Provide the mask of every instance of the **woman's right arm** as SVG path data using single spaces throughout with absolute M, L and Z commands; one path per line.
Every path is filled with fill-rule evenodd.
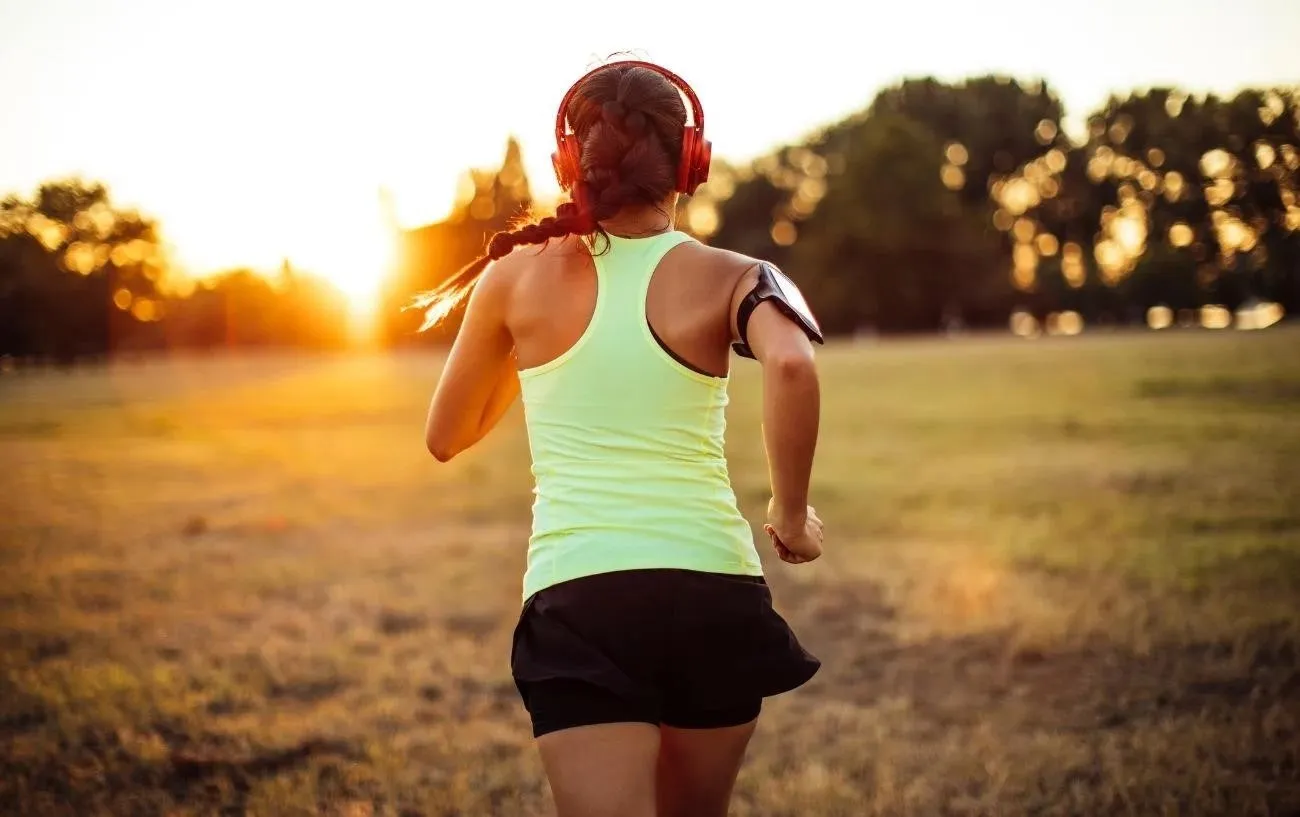
M 763 371 L 763 434 L 772 489 L 767 528 L 782 559 L 793 562 L 809 561 L 820 556 L 823 536 L 822 523 L 808 503 L 809 486 L 819 427 L 820 409 L 820 390 L 812 344 L 804 331 L 766 300 L 753 310 L 746 328 L 746 339 Z M 733 323 L 740 303 L 756 283 L 756 271 L 752 270 L 740 281 L 732 306 Z

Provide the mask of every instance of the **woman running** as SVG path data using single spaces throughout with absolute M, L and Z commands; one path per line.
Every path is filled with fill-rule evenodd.
M 812 346 L 821 334 L 794 286 L 768 263 L 699 243 L 673 228 L 678 195 L 691 193 L 707 177 L 710 154 L 700 104 L 686 82 L 656 65 L 631 61 L 606 64 L 580 79 L 563 99 L 557 118 L 556 173 L 570 199 L 549 219 L 492 237 L 487 254 L 440 288 L 417 299 L 429 327 L 468 297 L 466 312 L 427 414 L 426 446 L 444 462 L 483 439 L 522 392 L 536 487 L 521 614 L 514 633 L 511 672 L 528 712 L 559 817 L 723 817 L 763 699 L 808 682 L 819 667 L 774 609 L 750 526 L 737 510 L 723 447 L 730 351 L 757 359 L 763 370 L 763 427 L 772 491 L 765 530 L 781 560 L 800 565 L 822 554 L 823 526 L 807 499 L 821 400 Z

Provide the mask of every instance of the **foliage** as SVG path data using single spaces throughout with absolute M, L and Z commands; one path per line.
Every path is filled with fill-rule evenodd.
M 156 223 L 135 211 L 114 205 L 104 185 L 69 179 L 44 183 L 30 200 L 12 196 L 0 203 L 0 355 L 65 363 L 109 354 L 167 348 L 212 348 L 256 346 L 340 347 L 348 342 L 346 305 L 338 293 L 320 281 L 293 271 L 287 262 L 275 279 L 241 269 L 203 279 L 197 285 L 181 280 L 172 269 Z
M 1233 310 L 1260 301 L 1275 301 L 1289 314 L 1300 309 L 1300 90 L 1248 88 L 1230 100 L 1191 97 L 1174 89 L 1156 89 L 1113 99 L 1091 117 L 1086 141 L 1075 146 L 1062 131 L 1062 107 L 1046 85 L 986 76 L 953 85 L 930 79 L 908 80 L 881 92 L 867 109 L 806 139 L 731 172 L 716 200 L 714 241 L 786 265 L 835 330 L 932 331 L 957 324 L 1004 325 L 1012 311 L 1077 311 L 1086 322 L 1144 323 L 1149 308 L 1188 309 L 1217 303 Z
M 1068 311 L 1085 324 L 1144 324 L 1153 309 L 1185 316 L 1211 304 L 1234 310 L 1274 301 L 1277 314 L 1300 314 L 1300 89 L 1246 89 L 1229 99 L 1158 88 L 1112 98 L 1088 118 L 1087 132 L 1078 143 L 1066 138 L 1061 102 L 1045 84 L 988 75 L 954 83 L 919 77 L 882 90 L 863 111 L 744 165 L 715 161 L 711 180 L 680 208 L 681 224 L 703 240 L 774 262 L 796 278 L 832 333 L 949 331 L 963 327 L 1005 327 L 1013 312 L 1028 311 L 1041 320 Z M 12 196 L 0 203 L 0 355 L 61 360 L 146 348 L 287 345 L 326 347 L 347 343 L 348 305 L 328 286 L 287 266 L 277 280 L 239 269 L 208 280 L 188 295 L 166 286 L 173 273 L 154 221 L 112 204 L 104 186 L 66 179 L 45 184 L 29 199 Z M 379 338 L 388 345 L 446 342 L 459 326 L 454 318 L 436 333 L 416 334 L 419 316 L 402 307 L 481 254 L 487 237 L 528 215 L 533 204 L 517 141 L 509 140 L 500 169 L 469 171 L 449 218 L 402 234 L 394 273 L 382 288 Z
M 105 186 L 74 180 L 44 183 L 30 200 L 11 196 L 0 202 L 0 354 L 49 356 L 63 360 L 106 353 L 113 345 L 132 342 L 139 335 L 140 325 L 156 318 L 160 298 L 159 281 L 166 267 L 154 223 L 137 212 L 112 206 Z M 116 302 L 123 308 L 108 308 Z

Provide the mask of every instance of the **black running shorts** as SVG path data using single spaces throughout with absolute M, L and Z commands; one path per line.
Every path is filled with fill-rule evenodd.
M 773 609 L 770 589 L 762 578 L 673 569 L 652 569 L 613 572 L 568 581 L 543 589 L 526 601 L 515 630 L 511 656 L 513 678 L 532 720 L 535 736 L 571 727 L 603 723 L 640 722 L 684 728 L 713 728 L 747 723 L 759 715 L 762 699 L 799 687 L 815 674 L 821 662 L 804 650 L 782 617 Z

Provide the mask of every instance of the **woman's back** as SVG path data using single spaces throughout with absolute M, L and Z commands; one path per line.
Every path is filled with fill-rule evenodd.
M 487 435 L 522 393 L 532 452 L 536 497 L 522 610 L 512 638 L 510 670 L 529 713 L 559 814 L 723 815 L 763 699 L 799 687 L 819 668 L 774 609 L 748 523 L 738 512 L 723 453 L 730 345 L 762 366 L 764 435 L 773 491 L 765 529 L 780 559 L 798 565 L 821 555 L 822 524 L 806 501 L 821 401 L 810 342 L 821 338 L 814 322 L 802 317 L 770 265 L 698 243 L 672 228 L 679 194 L 692 194 L 707 178 L 711 152 L 699 99 L 679 77 L 658 66 L 630 61 L 594 69 L 570 88 L 557 111 L 555 167 L 560 188 L 571 196 L 552 215 L 491 237 L 485 255 L 415 303 L 426 308 L 426 327 L 439 323 L 468 295 L 465 315 L 429 409 L 424 443 L 439 461 L 449 460 Z
M 738 257 L 703 248 L 681 232 L 668 232 L 644 238 L 596 238 L 594 255 L 575 241 L 558 243 L 541 253 L 519 252 L 509 258 L 513 272 L 505 319 L 516 345 L 536 486 L 534 520 L 524 598 L 552 584 L 611 570 L 675 568 L 744 575 L 762 575 L 748 522 L 738 512 L 723 453 L 730 294 L 744 268 Z

